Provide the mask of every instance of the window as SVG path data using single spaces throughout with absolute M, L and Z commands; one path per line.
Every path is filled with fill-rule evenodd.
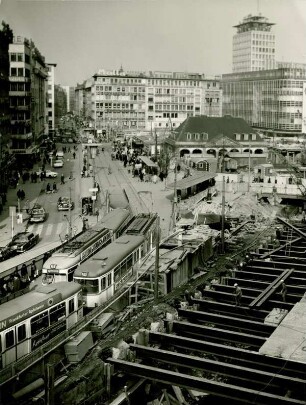
M 62 303 L 54 307 L 50 310 L 50 323 L 51 325 L 58 322 L 62 319 L 65 318 L 65 303 Z
M 18 53 L 17 56 L 17 61 L 19 62 L 23 62 L 23 54 L 22 53 Z
M 190 133 L 185 134 L 187 135 L 187 140 L 191 140 L 192 136 L 192 134 Z
M 17 76 L 17 68 L 11 68 L 11 76 Z
M 68 303 L 68 314 L 70 314 L 74 312 L 75 310 L 74 298 L 73 298 L 69 300 Z
M 7 349 L 14 346 L 15 342 L 14 335 L 14 330 L 12 330 L 10 331 L 5 334 L 5 348 Z
M 241 135 L 239 134 L 235 134 L 236 138 L 237 141 L 241 140 Z
M 31 334 L 34 335 L 35 335 L 42 330 L 48 327 L 49 325 L 49 323 L 48 312 L 46 311 L 36 316 L 31 319 Z
M 18 68 L 18 76 L 21 77 L 23 76 L 24 69 L 22 68 Z
M 26 337 L 26 326 L 27 325 L 23 324 L 19 326 L 17 330 L 17 342 L 19 342 L 23 341 Z

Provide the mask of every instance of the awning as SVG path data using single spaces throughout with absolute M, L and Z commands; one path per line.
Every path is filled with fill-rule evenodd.
M 204 182 L 211 179 L 215 178 L 217 175 L 216 173 L 206 172 L 205 173 L 201 172 L 200 173 L 196 173 L 192 175 L 177 181 L 176 184 L 176 189 L 179 190 L 183 190 L 191 187 Z M 174 188 L 175 183 L 170 183 L 172 184 L 167 185 L 167 188 L 171 189 L 175 189 Z
M 139 157 L 144 164 L 148 167 L 153 167 L 158 168 L 158 165 L 155 163 L 149 158 L 145 156 L 141 156 Z

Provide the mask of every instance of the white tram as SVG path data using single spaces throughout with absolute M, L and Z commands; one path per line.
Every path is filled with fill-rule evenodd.
M 68 242 L 59 250 L 52 254 L 52 255 L 43 265 L 42 271 L 43 275 L 42 282 L 44 284 L 49 284 L 54 282 L 67 281 L 73 281 L 73 274 L 78 265 L 83 262 L 99 250 L 121 235 L 131 220 L 131 215 L 129 210 L 121 209 L 117 209 L 106 215 L 98 224 L 79 235 Z
M 102 304 L 110 299 L 133 275 L 133 267 L 147 253 L 146 244 L 146 238 L 142 235 L 123 235 L 101 250 L 85 263 L 80 265 L 75 271 L 73 280 L 82 286 L 83 297 L 85 307 L 92 308 Z
M 37 286 L 31 291 L 24 295 L 18 297 L 1 305 L 0 318 L 0 340 L 1 368 L 5 367 L 38 348 L 53 338 L 60 333 L 70 328 L 83 317 L 83 303 L 81 287 L 75 283 L 62 282 L 46 286 Z

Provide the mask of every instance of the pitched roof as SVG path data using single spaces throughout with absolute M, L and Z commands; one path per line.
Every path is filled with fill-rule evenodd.
M 213 141 L 214 138 L 218 137 L 223 136 L 236 141 L 234 134 L 239 133 L 239 134 L 246 133 L 250 134 L 255 132 L 247 123 L 244 119 L 230 116 L 231 115 L 226 115 L 222 117 L 211 117 L 205 116 L 189 117 L 177 128 L 175 132 L 176 136 L 176 141 L 186 142 L 191 140 L 187 140 L 187 133 L 208 133 L 208 141 Z

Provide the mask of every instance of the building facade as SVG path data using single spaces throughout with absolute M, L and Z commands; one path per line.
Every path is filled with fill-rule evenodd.
M 46 132 L 47 121 L 46 106 L 47 108 L 46 85 L 48 70 L 44 58 L 32 42 L 22 37 L 18 36 L 13 38 L 13 43 L 9 45 L 10 65 L 10 74 L 9 78 L 10 84 L 10 89 L 9 96 L 10 100 L 11 122 L 11 139 L 12 143 L 11 152 L 18 156 L 28 155 L 32 158 L 27 161 L 35 160 L 35 155 L 38 150 L 38 145 L 42 137 Z
M 222 76 L 223 103 L 223 113 L 242 118 L 252 127 L 260 130 L 264 133 L 269 134 L 272 132 L 277 136 L 283 137 L 298 136 L 305 132 L 306 126 L 306 65 L 296 64 L 291 64 L 291 67 L 281 67 L 277 69 L 262 71 L 227 74 Z
M 234 73 L 272 69 L 275 69 L 275 36 L 271 29 L 274 24 L 269 22 L 268 19 L 260 15 L 255 16 L 249 15 L 243 19 L 243 21 L 234 27 L 237 28 L 237 32 L 233 37 L 233 60 L 232 64 Z
M 74 114 L 76 110 L 75 109 L 75 87 L 69 86 L 62 86 L 62 87 L 66 93 L 67 101 L 67 112 L 70 112 Z
M 57 65 L 53 63 L 48 63 L 47 65 L 48 71 L 47 96 L 48 98 L 47 103 L 47 111 L 48 127 L 47 125 L 48 130 L 48 134 L 52 136 L 54 134 L 55 128 L 55 96 L 54 92 L 55 80 L 55 69 Z
M 173 72 L 125 72 L 121 69 L 117 71 L 109 71 L 101 70 L 93 76 L 93 81 L 89 80 L 76 87 L 76 113 L 85 117 L 89 115 L 95 123 L 97 129 L 110 128 L 125 132 L 163 130 L 178 127 L 187 117 L 206 114 L 210 116 L 222 116 L 222 94 L 219 77 L 207 78 L 202 74 L 197 74 Z
M 217 165 L 218 171 L 232 171 L 248 166 L 252 167 L 260 163 L 266 163 L 268 155 L 267 147 L 263 138 L 257 133 L 241 118 L 234 118 L 230 116 L 216 117 L 198 116 L 200 117 L 190 117 L 174 131 L 171 134 L 164 142 L 164 147 L 168 155 L 184 158 L 187 161 L 194 162 L 195 157 L 202 165 L 201 170 L 211 171 L 214 164 Z M 207 158 L 207 156 L 217 159 L 213 165 Z

